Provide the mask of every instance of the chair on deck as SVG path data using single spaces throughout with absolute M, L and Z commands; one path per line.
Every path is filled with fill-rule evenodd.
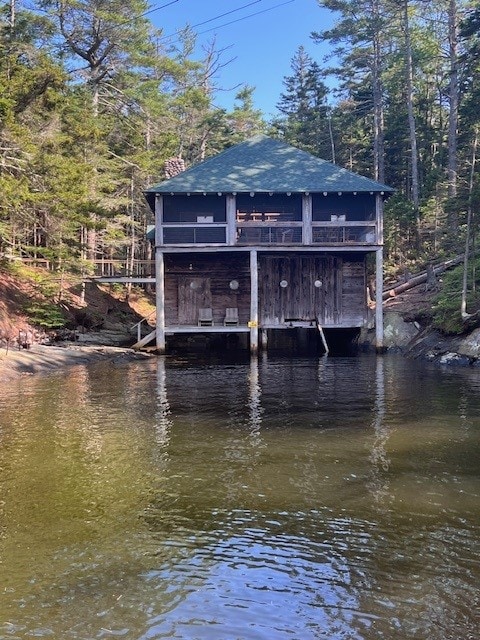
M 238 308 L 227 308 L 225 317 L 224 322 L 224 326 L 238 326 L 239 323 Z
M 198 316 L 198 326 L 213 326 L 213 313 L 211 308 L 200 308 Z

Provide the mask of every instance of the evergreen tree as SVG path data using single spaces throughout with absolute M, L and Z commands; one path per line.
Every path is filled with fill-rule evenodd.
M 254 108 L 254 100 L 253 98 L 254 88 L 247 85 L 238 92 L 235 97 L 235 102 L 233 110 L 228 117 L 231 131 L 229 144 L 235 144 L 264 132 L 266 125 L 263 119 L 262 112 Z
M 322 80 L 322 74 L 318 65 L 306 52 L 303 46 L 300 46 L 291 61 L 291 67 L 293 74 L 284 78 L 285 92 L 281 94 L 277 107 L 282 116 L 273 121 L 273 130 L 288 143 L 303 149 L 317 156 L 327 159 L 331 159 L 331 149 L 327 116 L 328 108 L 326 103 L 327 89 Z

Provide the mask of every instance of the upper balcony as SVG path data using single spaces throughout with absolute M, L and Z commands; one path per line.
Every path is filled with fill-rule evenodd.
M 156 209 L 157 225 L 157 240 L 160 235 L 159 246 L 261 246 L 292 246 L 341 247 L 345 245 L 363 247 L 382 244 L 381 223 L 377 195 L 368 193 L 327 194 L 261 193 L 169 195 L 158 196 Z

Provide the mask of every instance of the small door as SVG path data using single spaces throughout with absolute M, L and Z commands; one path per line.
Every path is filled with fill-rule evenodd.
M 197 325 L 198 319 L 198 310 L 201 308 L 212 308 L 212 299 L 210 287 L 210 278 L 194 277 L 183 277 L 179 279 L 178 288 L 178 312 L 180 325 Z

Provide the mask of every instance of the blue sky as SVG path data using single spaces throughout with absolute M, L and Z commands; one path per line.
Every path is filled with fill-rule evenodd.
M 217 50 L 224 50 L 221 61 L 225 66 L 219 70 L 216 84 L 221 88 L 216 97 L 216 105 L 232 109 L 236 92 L 235 86 L 247 84 L 255 87 L 254 97 L 255 107 L 262 110 L 267 117 L 276 112 L 275 106 L 284 88 L 283 81 L 285 76 L 291 75 L 291 59 L 300 45 L 304 46 L 308 54 L 321 65 L 327 50 L 322 46 L 313 42 L 310 36 L 311 31 L 319 31 L 332 25 L 333 17 L 330 12 L 318 6 L 317 0 L 163 0 L 151 4 L 152 9 L 159 7 L 158 11 L 152 12 L 149 16 L 155 25 L 163 30 L 164 35 L 170 35 L 190 24 L 198 35 L 198 49 L 215 39 Z

